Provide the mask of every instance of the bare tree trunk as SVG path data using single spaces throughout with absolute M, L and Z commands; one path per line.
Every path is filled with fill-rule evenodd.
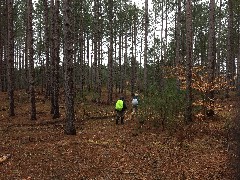
M 131 50 L 131 94 L 133 94 L 135 90 L 135 63 L 134 50 L 134 46 L 135 42 L 134 37 L 134 26 L 133 28 L 134 24 L 131 28 L 131 37 L 132 41 Z
M 144 51 L 144 92 L 146 95 L 147 91 L 148 83 L 147 77 L 148 79 L 147 73 L 148 75 L 147 64 L 147 58 L 148 42 L 148 25 L 149 21 L 148 16 L 148 0 L 145 0 L 145 12 L 144 16 L 145 20 L 144 18 L 145 23 L 144 28 L 144 44 L 145 42 Z
M 79 43 L 80 45 L 80 73 L 79 71 L 80 79 L 80 97 L 83 97 L 83 75 L 84 69 L 83 71 L 84 65 L 83 67 L 84 63 L 83 53 L 84 49 L 83 51 L 84 41 L 84 31 L 83 27 L 84 29 L 83 20 L 83 3 L 81 0 L 80 5 L 80 33 L 79 31 L 80 35 Z
M 178 9 L 176 19 L 176 28 L 175 26 L 176 32 L 176 45 L 175 60 L 175 65 L 178 69 L 180 67 L 180 63 L 181 59 L 180 54 L 180 41 L 181 35 L 180 37 L 181 25 L 180 23 L 181 19 L 181 0 L 177 0 L 178 5 Z M 178 78 L 176 81 L 176 86 L 179 90 L 180 88 L 180 83 Z
M 28 36 L 28 49 L 29 55 L 28 53 L 29 67 L 29 91 L 30 95 L 31 111 L 31 120 L 36 120 L 36 110 L 35 93 L 35 89 L 34 85 L 35 79 L 34 64 L 33 53 L 34 55 L 33 48 L 33 32 L 32 21 L 32 17 L 33 7 L 32 0 L 28 0 Z
M 119 81 L 120 85 L 119 83 L 119 88 L 118 92 L 121 93 L 122 93 L 122 28 L 120 29 L 119 40 L 119 72 L 118 73 Z
M 55 81 L 55 59 L 56 61 L 55 54 L 55 31 L 54 33 L 55 29 L 55 9 L 54 0 L 51 0 L 50 9 L 50 23 L 51 21 L 50 30 L 50 63 L 51 61 L 50 66 L 50 85 L 51 89 L 50 90 L 50 94 L 51 108 L 50 113 L 53 114 L 54 114 L 54 97 Z
M 168 39 L 168 0 L 165 0 L 166 5 L 165 16 L 166 17 L 165 22 L 165 39 L 164 54 L 164 62 L 168 61 L 167 60 L 167 53 Z
M 217 46 L 218 44 L 217 51 L 217 56 L 216 61 L 217 59 L 216 66 L 216 74 L 217 76 L 220 75 L 221 67 L 222 63 L 223 65 L 222 58 L 223 60 L 221 53 L 222 50 L 221 45 L 221 41 L 222 25 L 222 0 L 220 0 L 219 5 L 219 10 L 218 17 L 219 15 L 218 28 L 218 33 L 217 37 L 218 35 Z
M 98 54 L 98 25 L 97 27 L 98 23 L 98 0 L 94 0 L 94 8 L 93 6 L 94 12 L 94 20 L 93 37 L 93 66 L 92 64 L 93 72 L 93 85 L 96 91 L 98 87 L 98 80 L 97 82 L 98 75 L 98 71 L 97 67 L 98 57 L 97 58 Z M 93 100 L 96 100 L 96 97 L 94 97 L 95 99 Z
M 7 67 L 8 71 L 7 70 L 8 76 L 7 74 L 8 80 L 8 88 L 9 106 L 9 116 L 15 116 L 14 105 L 14 44 L 13 27 L 13 0 L 8 0 L 7 2 L 9 3 L 7 4 L 8 10 L 8 45 L 8 49 L 7 53 L 8 59 Z
M 126 54 L 128 53 L 127 48 L 128 50 L 127 45 L 127 33 L 128 35 L 127 31 L 127 29 L 125 33 L 125 37 L 124 41 L 125 45 L 124 44 L 125 48 L 124 56 L 124 60 L 123 73 L 124 71 L 123 76 L 123 87 L 125 97 L 126 95 L 126 91 L 127 87 L 125 86 L 127 85 L 126 82 L 126 67 L 128 55 Z
M 176 53 L 175 58 L 175 65 L 178 67 L 180 64 L 180 34 L 181 26 L 180 22 L 181 18 L 181 0 L 177 0 L 178 4 L 177 18 L 176 29 L 176 50 L 175 55 Z
M 1 49 L 1 65 L 2 67 L 0 73 L 1 77 L 1 90 L 2 92 L 6 92 L 7 90 L 7 81 L 6 83 L 7 75 L 7 47 L 7 42 L 8 42 L 7 38 L 3 38 L 9 36 L 7 35 L 8 31 L 7 26 L 8 22 L 7 13 L 7 5 L 5 0 L 1 5 L 0 7 L 1 7 L 1 26 L 0 25 L 1 33 L 1 45 L 0 43 Z
M 228 0 L 228 13 L 229 17 L 228 18 L 228 33 L 227 50 L 227 63 L 226 61 L 227 80 L 230 86 L 234 85 L 235 66 L 234 53 L 234 41 L 233 32 L 234 34 L 233 27 L 233 2 L 232 0 Z M 229 89 L 227 89 L 226 95 L 228 98 L 229 94 Z
M 74 108 L 74 102 L 73 81 L 73 36 L 72 31 L 73 33 L 72 25 L 72 21 L 71 23 L 72 17 L 71 4 L 71 0 L 63 0 L 63 22 L 64 26 L 63 26 L 64 46 L 64 64 L 65 68 L 64 72 L 65 82 L 65 99 L 66 113 L 65 134 L 70 135 L 74 135 L 76 134 L 76 130 L 74 124 L 75 119 Z
M 186 59 L 186 107 L 185 122 L 187 123 L 192 122 L 192 82 L 192 62 L 193 40 L 192 21 L 192 0 L 187 0 L 186 9 L 186 27 L 187 31 L 186 36 L 186 54 L 187 52 Z
M 109 18 L 108 16 L 109 20 L 109 34 L 110 32 L 109 36 L 110 40 L 108 62 L 108 71 L 109 69 L 108 74 L 108 103 L 111 103 L 113 99 L 113 21 L 112 23 L 113 17 L 113 0 L 109 0 L 109 7 L 108 12 Z
M 0 15 L 2 18 L 0 20 L 0 91 L 4 92 L 3 91 L 3 74 L 4 76 L 3 72 L 4 68 L 3 70 L 3 51 L 4 43 L 3 39 L 4 23 L 3 7 L 4 7 L 1 3 L 0 5 Z
M 238 46 L 238 50 L 237 63 L 237 82 L 236 84 L 238 95 L 240 95 L 240 11 L 238 11 L 238 25 L 239 23 L 238 30 L 238 42 L 239 42 Z M 238 6 L 238 9 L 240 9 L 240 3 Z
M 86 57 L 87 55 L 87 60 L 88 70 L 87 75 L 88 79 L 87 83 L 88 91 L 92 90 L 91 89 L 92 75 L 91 71 L 92 67 L 90 65 L 90 46 L 89 39 L 89 35 L 87 32 L 87 52 L 85 53 L 87 53 Z
M 28 15 L 26 10 L 25 16 L 25 20 L 24 24 L 25 23 L 26 30 L 25 34 L 26 32 L 25 41 L 25 84 L 24 82 L 25 86 L 26 92 L 29 93 L 29 62 L 28 57 L 29 59 L 28 52 L 29 54 L 28 49 L 29 51 L 28 42 L 29 41 L 28 38 L 29 38 L 28 33 Z M 28 8 L 28 4 L 26 2 L 26 9 Z
M 59 0 L 56 0 L 54 15 L 55 13 L 55 23 L 54 30 L 55 34 L 54 43 L 54 59 L 55 57 L 54 64 L 54 73 L 53 71 L 54 77 L 53 75 L 54 80 L 53 84 L 54 90 L 53 88 L 54 104 L 53 115 L 53 119 L 58 118 L 60 117 L 59 106 L 59 72 L 60 54 L 60 29 L 61 21 L 59 16 L 60 2 Z
M 46 60 L 45 64 L 46 62 L 45 71 L 45 98 L 48 98 L 50 94 L 50 71 L 49 54 L 49 22 L 48 17 L 49 19 L 48 12 L 49 14 L 48 2 L 47 0 L 43 0 L 44 8 L 44 32 L 45 36 L 44 34 L 45 44 L 44 42 L 45 48 L 45 56 Z
M 209 21 L 209 27 L 208 46 L 208 69 L 209 75 L 208 73 L 209 78 L 208 80 L 209 88 L 207 96 L 208 96 L 208 101 L 210 106 L 208 110 L 207 111 L 207 115 L 209 116 L 213 116 L 214 114 L 214 89 L 213 91 L 214 84 L 215 70 L 216 52 L 215 33 L 215 0 L 210 0 L 210 4 Z

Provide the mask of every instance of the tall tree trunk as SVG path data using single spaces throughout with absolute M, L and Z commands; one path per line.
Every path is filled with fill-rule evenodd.
M 236 83 L 238 95 L 240 95 L 240 12 L 239 10 L 238 12 L 238 43 L 239 41 L 238 45 L 238 49 L 237 64 L 237 85 Z M 240 10 L 240 4 L 239 2 L 238 9 Z
M 29 55 L 28 53 L 29 67 L 29 91 L 30 95 L 31 111 L 31 120 L 36 120 L 36 110 L 35 93 L 35 89 L 34 85 L 35 79 L 34 64 L 33 53 L 34 55 L 33 48 L 33 34 L 32 17 L 33 7 L 32 0 L 28 0 L 28 36 L 28 49 Z
M 181 35 L 180 37 L 181 25 L 180 23 L 181 19 L 181 0 L 177 0 L 178 9 L 176 17 L 176 28 L 175 26 L 176 32 L 176 44 L 175 59 L 175 65 L 178 69 L 180 66 L 181 59 L 180 54 L 180 41 Z M 178 78 L 176 81 L 176 85 L 177 89 L 180 89 L 180 83 Z
M 8 60 L 7 66 L 8 72 L 7 70 L 8 76 L 7 74 L 8 80 L 8 88 L 9 106 L 9 116 L 15 116 L 14 105 L 14 44 L 13 27 L 13 0 L 9 0 L 6 2 L 8 2 L 7 6 L 8 8 L 8 37 L 7 35 L 8 43 L 8 48 L 7 52 Z
M 64 72 L 65 82 L 65 99 L 66 113 L 65 134 L 70 135 L 74 135 L 76 134 L 76 130 L 74 124 L 75 117 L 74 110 L 74 102 L 73 81 L 73 36 L 72 32 L 73 32 L 71 19 L 72 20 L 71 0 L 63 0 L 63 24 L 64 48 L 64 64 L 65 68 Z
M 145 6 L 144 21 L 145 21 L 144 26 L 144 44 L 145 42 L 144 47 L 144 92 L 146 95 L 147 91 L 148 84 L 148 80 L 147 77 L 148 79 L 147 73 L 148 75 L 147 64 L 147 59 L 148 43 L 148 25 L 149 21 L 148 16 L 148 0 L 145 0 Z
M 98 0 L 94 0 L 94 8 L 93 6 L 94 14 L 94 19 L 93 36 L 93 65 L 92 64 L 93 68 L 93 85 L 96 91 L 98 87 L 98 80 L 97 82 L 98 74 L 97 64 L 98 60 L 98 30 L 99 32 L 98 27 L 98 19 L 99 21 L 98 14 Z M 96 100 L 96 97 L 94 97 L 95 99 L 93 100 Z
M 4 43 L 3 39 L 4 23 L 3 7 L 4 7 L 1 3 L 0 5 L 0 15 L 2 18 L 0 20 L 0 92 L 2 91 L 3 93 L 3 74 L 4 76 L 3 72 L 4 68 L 3 70 L 3 51 Z
M 88 32 L 87 33 L 87 48 L 86 48 L 87 50 L 86 54 L 87 60 L 88 69 L 87 73 L 88 81 L 87 80 L 88 91 L 92 90 L 91 89 L 92 75 L 91 71 L 92 67 L 90 63 L 90 43 L 89 42 L 90 40 Z
M 2 56 L 1 60 L 2 66 L 2 70 L 0 71 L 1 79 L 1 90 L 2 92 L 6 92 L 7 90 L 7 71 L 7 45 L 8 39 L 3 37 L 7 37 L 8 35 L 7 36 L 8 31 L 7 26 L 8 22 L 7 13 L 7 4 L 5 0 L 1 5 L 1 23 L 2 23 L 0 27 L 1 29 L 1 47 L 2 51 L 1 52 Z
M 176 45 L 175 60 L 175 65 L 178 67 L 180 64 L 180 33 L 181 27 L 179 26 L 181 26 L 180 22 L 181 18 L 181 0 L 177 0 L 178 4 L 177 18 L 176 27 Z
M 79 36 L 80 52 L 80 73 L 79 71 L 80 79 L 80 97 L 83 97 L 83 81 L 84 77 L 83 79 L 84 73 L 83 74 L 84 70 L 84 53 L 83 55 L 84 49 L 83 50 L 84 46 L 84 32 L 83 17 L 84 19 L 83 14 L 83 3 L 81 0 L 80 5 L 80 29 L 79 33 L 81 34 L 79 34 L 80 38 Z
M 220 74 L 222 63 L 223 65 L 222 58 L 223 60 L 221 53 L 222 50 L 221 45 L 221 41 L 222 25 L 222 0 L 220 0 L 219 5 L 218 18 L 219 16 L 218 25 L 218 33 L 217 38 L 218 36 L 217 43 L 217 47 L 216 51 L 217 55 L 216 62 L 217 60 L 216 65 L 216 76 L 219 76 Z
M 109 0 L 108 3 L 109 1 L 109 7 L 108 12 L 109 18 L 108 16 L 109 20 L 109 33 L 110 43 L 109 47 L 108 62 L 108 71 L 109 69 L 108 76 L 108 103 L 111 103 L 113 99 L 113 20 L 112 22 L 113 18 L 113 0 Z
M 117 92 L 121 93 L 123 92 L 122 87 L 122 83 L 123 85 L 122 80 L 122 28 L 121 26 L 119 37 L 119 73 L 118 71 L 119 83 L 120 83 L 119 86 L 119 91 Z
M 126 74 L 127 71 L 126 68 L 128 56 L 128 52 L 127 49 L 128 51 L 127 40 L 127 34 L 128 34 L 126 29 L 124 42 L 125 46 L 124 44 L 125 47 L 124 58 L 123 73 L 124 71 L 123 76 L 123 87 L 125 97 L 126 95 L 126 91 L 127 87 L 126 87 L 127 85 L 126 80 L 127 80 L 126 77 L 127 72 Z
M 187 28 L 186 37 L 186 105 L 185 122 L 187 123 L 192 122 L 192 82 L 192 63 L 193 45 L 193 40 L 192 21 L 192 0 L 187 0 L 186 3 L 186 30 Z
M 45 50 L 45 56 L 46 60 L 45 65 L 46 63 L 45 70 L 45 98 L 48 98 L 50 94 L 50 71 L 49 54 L 49 19 L 48 21 L 49 17 L 49 13 L 48 0 L 43 0 L 44 8 L 44 34 L 45 44 L 44 42 Z
M 29 54 L 28 50 L 29 50 L 28 44 L 29 40 L 28 37 L 29 39 L 28 30 L 28 15 L 27 10 L 25 13 L 25 20 L 24 20 L 26 32 L 24 33 L 26 33 L 25 38 L 25 50 L 24 48 L 25 52 L 24 51 L 25 55 L 25 84 L 24 82 L 25 86 L 26 92 L 29 93 L 29 61 L 28 57 L 29 59 L 28 52 Z M 26 0 L 26 10 L 28 9 L 28 4 Z
M 215 33 L 215 0 L 210 0 L 210 4 L 209 6 L 210 10 L 209 15 L 209 25 L 208 44 L 208 78 L 209 76 L 208 83 L 209 87 L 207 97 L 208 98 L 207 100 L 209 103 L 209 108 L 207 111 L 207 115 L 210 116 L 214 115 L 214 89 L 213 91 L 214 84 L 215 70 L 216 52 Z
M 165 39 L 164 54 L 164 62 L 168 61 L 167 60 L 167 52 L 168 48 L 167 50 L 168 44 L 168 0 L 165 0 L 165 4 L 166 2 L 165 7 L 166 5 L 165 15 L 166 19 L 165 20 Z
M 131 28 L 131 37 L 132 41 L 131 50 L 131 94 L 133 94 L 135 90 L 135 64 L 134 49 L 134 43 L 135 45 L 134 36 L 134 26 L 133 28 L 134 24 Z
M 60 1 L 58 0 L 56 0 L 55 5 L 55 12 L 54 10 L 55 17 L 54 30 L 55 34 L 54 43 L 54 66 L 53 79 L 54 77 L 53 84 L 54 84 L 53 87 L 54 104 L 53 115 L 53 119 L 58 118 L 60 117 L 59 106 L 59 72 L 60 54 L 60 28 L 61 22 L 59 14 L 60 5 Z
M 56 35 L 54 31 L 55 31 L 55 9 L 54 0 L 51 0 L 50 9 L 50 19 L 51 23 L 50 28 L 50 61 L 51 63 L 50 68 L 51 66 L 50 77 L 51 77 L 50 80 L 51 87 L 50 91 L 51 109 L 51 114 L 54 114 L 54 108 L 55 110 L 54 103 L 54 97 L 55 81 L 55 59 L 56 61 L 55 54 L 55 49 Z
M 235 68 L 234 51 L 234 41 L 233 32 L 234 34 L 233 27 L 233 0 L 228 0 L 228 30 L 227 53 L 227 63 L 226 61 L 227 80 L 229 84 L 229 86 L 232 86 L 234 83 Z M 226 97 L 227 96 L 228 98 L 229 94 L 229 89 L 227 89 Z

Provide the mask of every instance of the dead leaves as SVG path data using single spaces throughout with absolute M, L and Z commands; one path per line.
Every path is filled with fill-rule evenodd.
M 5 154 L 7 155 L 3 155 L 1 158 L 0 156 L 0 164 L 9 159 L 11 156 L 10 154 Z

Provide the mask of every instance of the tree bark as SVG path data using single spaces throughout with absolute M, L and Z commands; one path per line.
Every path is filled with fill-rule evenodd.
M 109 0 L 108 2 L 109 2 L 108 12 L 109 18 L 108 16 L 109 20 L 109 34 L 110 32 L 109 36 L 110 40 L 109 48 L 108 65 L 108 71 L 109 69 L 108 76 L 108 103 L 111 103 L 113 99 L 112 100 L 113 96 L 113 20 L 112 22 L 113 18 L 113 0 Z
M 73 81 L 73 36 L 72 21 L 71 23 L 72 17 L 71 4 L 71 0 L 63 0 L 63 24 L 64 48 L 64 63 L 65 71 L 64 69 L 65 89 L 65 97 L 66 117 L 65 129 L 65 134 L 70 135 L 74 135 L 76 134 L 76 130 L 74 124 L 75 117 L 74 110 L 74 102 Z
M 45 44 L 44 42 L 45 48 L 45 61 L 46 59 L 45 66 L 46 64 L 45 69 L 45 98 L 48 98 L 50 94 L 50 71 L 49 54 L 49 19 L 48 21 L 49 17 L 49 11 L 48 2 L 47 0 L 43 0 L 44 8 L 44 34 Z
M 29 67 L 29 91 L 30 95 L 31 111 L 31 120 L 36 120 L 36 110 L 35 93 L 35 86 L 34 88 L 35 80 L 34 64 L 34 60 L 33 55 L 34 55 L 33 44 L 33 31 L 32 18 L 33 7 L 32 0 L 28 0 L 28 36 L 28 49 L 29 55 L 28 53 Z
M 50 113 L 53 114 L 54 114 L 54 108 L 55 110 L 54 104 L 55 106 L 54 101 L 55 101 L 54 98 L 55 81 L 55 63 L 56 59 L 55 54 L 56 56 L 55 49 L 55 41 L 56 37 L 54 30 L 55 32 L 55 7 L 54 0 L 51 0 L 50 7 L 50 23 L 51 21 L 50 30 L 50 78 L 50 94 L 51 108 Z
M 9 106 L 9 116 L 15 116 L 14 103 L 14 45 L 13 26 L 13 0 L 8 0 L 7 6 L 8 10 L 8 34 L 7 39 L 8 39 L 7 43 L 8 43 L 7 53 L 8 59 L 7 65 L 8 88 Z
M 144 21 L 145 21 L 144 26 L 144 44 L 145 42 L 144 47 L 144 92 L 146 95 L 148 86 L 148 81 L 147 77 L 148 79 L 147 73 L 148 75 L 147 64 L 147 59 L 148 43 L 148 26 L 149 22 L 148 15 L 148 0 L 145 0 L 145 6 Z
M 192 0 L 187 0 L 186 3 L 186 30 L 187 28 L 186 37 L 186 103 L 185 122 L 187 123 L 192 122 L 192 82 L 192 62 L 193 40 L 192 21 Z
M 234 37 L 233 32 L 234 34 L 233 27 L 233 0 L 228 0 L 228 27 L 227 50 L 227 59 L 226 66 L 227 76 L 227 80 L 230 86 L 234 85 L 234 81 L 235 69 L 234 50 Z M 229 90 L 228 88 L 226 95 L 228 98 L 229 94 Z
M 55 34 L 54 43 L 54 59 L 55 57 L 54 64 L 54 77 L 53 75 L 54 80 L 53 84 L 54 90 L 53 88 L 54 104 L 53 115 L 53 119 L 58 118 L 60 117 L 59 106 L 59 72 L 60 54 L 60 28 L 61 22 L 59 14 L 60 5 L 60 1 L 58 0 L 56 0 L 55 4 L 55 8 L 54 12 L 55 16 L 54 30 Z
M 215 70 L 216 52 L 215 33 L 215 0 L 210 0 L 210 4 L 209 21 L 208 46 L 208 75 L 209 77 L 208 82 L 209 88 L 207 94 L 208 98 L 207 100 L 209 103 L 209 107 L 207 111 L 207 115 L 209 116 L 213 116 L 214 114 L 214 89 L 213 91 L 214 84 Z

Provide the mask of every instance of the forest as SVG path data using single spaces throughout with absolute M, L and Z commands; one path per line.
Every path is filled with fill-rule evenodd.
M 231 180 L 240 178 L 240 119 L 239 106 L 240 84 L 240 0 L 82 0 L 78 1 L 64 0 L 1 0 L 0 5 L 0 158 L 0 179 L 162 179 L 212 179 Z M 127 107 L 124 113 L 124 124 L 116 124 L 118 113 L 115 109 L 117 100 L 123 96 Z M 137 111 L 133 111 L 132 97 L 138 95 Z

